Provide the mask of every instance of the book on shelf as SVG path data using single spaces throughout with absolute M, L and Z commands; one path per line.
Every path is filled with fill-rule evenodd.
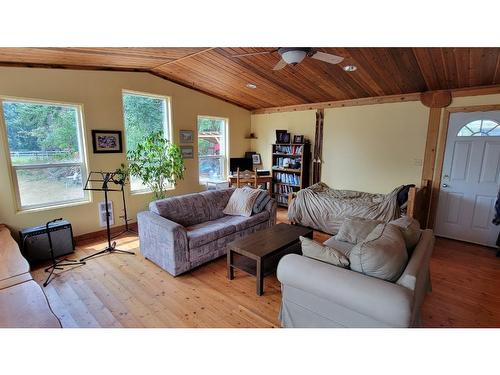
M 274 178 L 274 182 L 296 185 L 300 185 L 300 176 L 295 174 L 286 173 L 276 172 Z
M 290 160 L 290 158 L 286 157 L 277 157 L 276 160 L 275 164 L 277 164 L 273 167 L 278 168 L 285 168 L 285 165 L 289 165 L 286 168 L 300 169 L 301 165 L 301 159 L 297 158 L 297 159 Z
M 283 195 L 287 195 L 290 193 L 292 193 L 298 191 L 299 189 L 295 187 L 288 185 L 281 185 L 275 184 L 273 190 L 274 193 L 277 194 Z
M 275 153 L 280 154 L 301 155 L 303 150 L 303 145 L 275 145 Z
M 286 195 L 277 195 L 276 198 L 277 204 L 282 205 L 288 205 L 288 196 Z

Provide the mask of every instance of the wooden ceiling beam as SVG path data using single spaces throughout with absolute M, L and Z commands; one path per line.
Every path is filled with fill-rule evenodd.
M 389 103 L 393 103 L 415 101 L 421 101 L 422 94 L 433 94 L 436 92 L 425 92 L 427 93 L 415 92 L 417 93 L 402 94 L 370 97 L 344 100 L 313 103 L 278 107 L 256 109 L 252 111 L 252 114 L 263 114 L 311 110 L 345 107 L 368 105 Z M 482 86 L 458 89 L 445 91 L 451 93 L 451 97 L 459 97 L 485 95 L 496 94 L 500 94 L 500 84 L 498 85 Z M 440 100 L 441 104 L 445 100 L 441 98 Z
M 252 111 L 252 114 L 265 114 L 283 112 L 287 112 L 311 110 L 344 107 L 368 105 L 388 103 L 392 103 L 414 101 L 420 101 L 420 93 L 409 93 L 411 94 L 395 95 L 391 95 L 344 100 L 323 102 L 286 106 L 269 108 L 257 109 Z

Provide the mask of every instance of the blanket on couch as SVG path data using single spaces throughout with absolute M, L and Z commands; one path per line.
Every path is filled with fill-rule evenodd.
M 344 219 L 349 216 L 361 217 L 369 219 L 380 220 L 387 222 L 396 219 L 400 215 L 397 200 L 397 196 L 401 186 L 397 187 L 391 192 L 387 194 L 376 194 L 347 190 L 340 190 L 332 189 L 324 183 L 320 182 L 305 189 L 300 190 L 288 209 L 288 217 L 290 221 L 330 234 L 336 234 Z

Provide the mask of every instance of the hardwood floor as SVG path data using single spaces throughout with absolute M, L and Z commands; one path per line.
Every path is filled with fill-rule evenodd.
M 63 271 L 44 289 L 53 310 L 62 322 L 63 327 L 279 327 L 278 314 L 281 295 L 279 282 L 272 275 L 264 279 L 264 296 L 258 297 L 255 293 L 255 278 L 236 271 L 234 280 L 230 281 L 226 278 L 226 262 L 224 257 L 204 265 L 188 273 L 175 278 L 140 255 L 137 236 L 128 236 L 118 240 L 118 248 L 136 251 L 137 255 L 107 255 L 89 260 L 86 265 Z M 422 313 L 424 327 L 500 327 L 500 260 L 492 249 L 445 239 L 438 239 L 431 264 L 433 292 L 427 296 Z M 104 237 L 80 243 L 74 255 L 75 260 L 103 248 Z M 33 278 L 42 285 L 46 275 L 42 268 L 33 271 Z M 286 221 L 286 210 L 279 209 L 278 221 Z M 329 236 L 315 232 L 315 239 L 323 241 Z

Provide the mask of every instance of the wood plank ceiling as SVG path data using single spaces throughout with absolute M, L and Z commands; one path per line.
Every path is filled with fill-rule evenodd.
M 500 48 L 317 48 L 324 52 L 336 54 L 345 58 L 341 64 L 334 65 L 308 58 L 296 66 L 288 66 L 278 71 L 271 70 L 280 58 L 276 53 L 236 58 L 231 55 L 249 52 L 271 51 L 275 48 L 0 48 L 0 65 L 65 68 L 119 70 L 149 72 L 180 84 L 220 98 L 250 110 L 273 107 L 399 94 L 404 94 L 434 90 L 465 88 L 500 84 Z M 342 67 L 353 64 L 357 66 L 357 71 L 346 73 Z M 256 84 L 256 89 L 247 88 L 247 83 Z

